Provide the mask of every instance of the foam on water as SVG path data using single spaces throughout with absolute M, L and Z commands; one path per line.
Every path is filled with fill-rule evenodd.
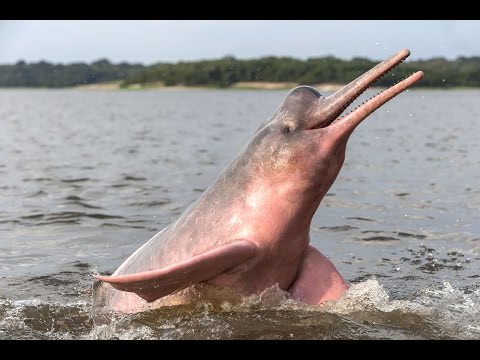
M 288 294 L 275 286 L 259 294 L 241 298 L 238 302 L 222 301 L 216 303 L 203 299 L 191 304 L 167 306 L 144 313 L 132 315 L 110 315 L 99 322 L 90 301 L 79 301 L 63 304 L 46 302 L 38 299 L 13 301 L 0 300 L 0 338 L 104 339 L 201 339 L 258 338 L 262 339 L 291 338 L 446 338 L 475 339 L 480 337 L 480 289 L 459 289 L 446 282 L 440 287 L 422 289 L 417 296 L 409 300 L 392 300 L 381 284 L 373 278 L 353 285 L 339 301 L 314 306 L 300 303 L 289 298 Z

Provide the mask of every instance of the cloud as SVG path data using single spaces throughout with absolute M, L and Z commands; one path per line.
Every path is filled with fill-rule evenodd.
M 150 63 L 161 61 L 193 60 L 204 58 L 218 58 L 227 54 L 242 58 L 249 58 L 270 55 L 304 58 L 329 55 L 345 58 L 359 56 L 380 59 L 406 46 L 412 50 L 412 58 L 429 58 L 435 56 L 451 58 L 461 55 L 480 55 L 473 34 L 480 31 L 480 21 L 368 21 L 364 20 L 280 21 L 212 21 L 170 21 L 166 20 L 152 21 L 101 21 L 97 20 L 79 21 L 33 21 L 0 21 L 0 63 L 12 63 L 22 59 L 29 61 L 46 60 L 56 62 L 92 61 L 101 58 L 107 58 L 115 62 L 122 61 Z

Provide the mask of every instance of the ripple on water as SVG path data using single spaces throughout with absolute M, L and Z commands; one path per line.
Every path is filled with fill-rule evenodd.
M 61 181 L 64 183 L 74 183 L 85 182 L 91 180 L 90 178 L 74 178 L 70 179 L 62 179 Z
M 79 221 L 83 218 L 104 219 L 123 219 L 123 217 L 118 215 L 112 215 L 101 213 L 92 213 L 72 211 L 63 211 L 65 212 L 49 213 L 38 213 L 30 215 L 21 216 L 20 218 L 26 220 L 41 220 L 43 221 L 35 224 L 36 225 L 49 224 L 57 222 L 72 222 Z

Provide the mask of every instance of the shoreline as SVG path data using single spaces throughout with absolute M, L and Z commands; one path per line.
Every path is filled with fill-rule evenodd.
M 152 89 L 159 90 L 238 90 L 289 90 L 299 85 L 301 85 L 293 82 L 262 82 L 258 81 L 252 82 L 237 82 L 230 86 L 222 88 L 211 86 L 193 86 L 179 85 L 167 86 L 160 82 L 141 84 L 138 83 L 122 86 L 120 81 L 115 82 L 82 85 L 71 87 L 69 89 L 76 89 L 84 91 L 113 90 L 148 90 Z M 312 85 L 319 91 L 335 91 L 343 87 L 345 84 L 327 83 L 319 84 Z
M 199 90 L 265 90 L 290 90 L 297 86 L 302 85 L 291 82 L 239 82 L 227 87 L 222 88 L 213 86 L 191 86 L 179 85 L 167 86 L 162 83 L 133 84 L 125 86 L 121 86 L 121 81 L 110 82 L 91 84 L 84 84 L 75 86 L 58 88 L 48 87 L 0 87 L 0 90 L 65 90 L 88 91 L 130 91 L 147 90 L 170 91 Z M 335 92 L 347 84 L 329 83 L 313 84 L 311 86 L 321 92 Z M 411 90 L 437 90 L 441 91 L 450 90 L 480 90 L 480 87 L 450 87 L 446 88 L 440 87 L 418 87 Z M 379 87 L 373 86 L 368 89 L 378 90 L 376 89 L 386 89 L 386 87 Z

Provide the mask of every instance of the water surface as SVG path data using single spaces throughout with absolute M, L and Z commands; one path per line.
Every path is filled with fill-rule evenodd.
M 235 304 L 200 301 L 195 304 L 164 308 L 148 313 L 122 317 L 99 315 L 92 305 L 93 273 L 114 271 L 127 256 L 173 220 L 206 189 L 261 123 L 272 115 L 287 92 L 281 91 L 148 90 L 144 91 L 0 90 L 0 338 L 102 338 L 220 339 L 443 338 L 480 338 L 480 215 L 480 168 L 478 120 L 480 116 L 480 91 L 408 91 L 370 116 L 354 133 L 348 144 L 345 166 L 314 217 L 311 235 L 313 244 L 332 259 L 340 271 L 353 286 L 340 302 L 323 306 L 306 306 L 288 299 L 281 290 L 273 288 Z

